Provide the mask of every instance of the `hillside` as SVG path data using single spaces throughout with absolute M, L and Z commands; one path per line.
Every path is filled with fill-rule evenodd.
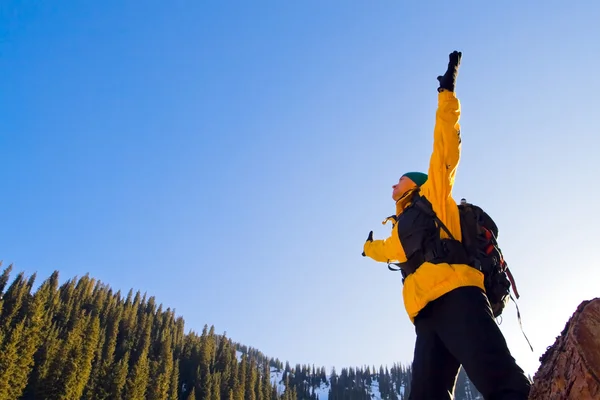
M 405 399 L 410 389 L 410 365 L 352 367 L 329 371 L 322 367 L 284 364 L 280 360 L 266 356 L 258 350 L 233 341 L 224 334 L 217 334 L 212 326 L 205 325 L 201 333 L 190 331 L 185 334 L 184 318 L 175 316 L 175 311 L 156 303 L 155 297 L 130 290 L 124 297 L 120 291 L 115 292 L 107 285 L 87 276 L 71 279 L 59 286 L 59 274 L 57 270 L 34 291 L 36 275 L 28 277 L 19 272 L 9 285 L 12 264 L 0 276 L 0 400 L 29 399 L 66 399 L 191 400 L 198 399 L 221 400 L 264 400 L 317 399 L 321 400 L 388 399 Z M 457 381 L 456 400 L 474 400 L 480 397 L 462 371 Z

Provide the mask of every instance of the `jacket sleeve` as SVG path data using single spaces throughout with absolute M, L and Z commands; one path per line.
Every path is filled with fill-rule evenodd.
M 428 175 L 429 199 L 436 198 L 435 202 L 444 204 L 446 200 L 451 194 L 454 183 L 457 167 L 460 159 L 461 149 L 461 141 L 459 120 L 461 111 L 460 107 L 460 103 L 454 92 L 447 91 L 438 92 L 438 107 L 436 113 L 436 119 L 434 131 L 434 140 Z
M 393 235 L 383 240 L 374 240 L 365 242 L 363 250 L 366 256 L 367 256 L 378 262 L 389 262 L 393 261 L 402 262 L 406 262 L 406 257 L 398 239 L 395 235 Z

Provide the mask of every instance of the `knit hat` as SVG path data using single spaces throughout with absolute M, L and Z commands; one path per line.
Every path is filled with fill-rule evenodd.
M 409 172 L 404 174 L 401 176 L 405 176 L 412 180 L 416 185 L 420 187 L 421 186 L 427 181 L 428 177 L 428 175 L 420 172 Z

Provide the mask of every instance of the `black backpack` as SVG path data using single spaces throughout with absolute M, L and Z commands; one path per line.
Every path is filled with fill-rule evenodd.
M 467 203 L 458 205 L 462 238 L 461 242 L 468 259 L 467 264 L 483 273 L 485 291 L 495 318 L 500 316 L 512 296 L 510 292 L 511 286 L 517 299 L 520 297 L 512 274 L 497 242 L 498 234 L 498 227 L 492 218 L 480 207 L 473 204 Z M 437 216 L 432 208 L 431 203 L 417 194 L 415 198 L 414 205 L 434 219 L 440 229 L 444 230 L 451 240 L 456 240 L 449 230 Z M 523 330 L 519 308 L 515 300 L 513 299 L 516 307 L 518 320 L 524 336 L 528 343 L 531 350 L 534 351 Z M 403 269 L 392 269 L 388 262 L 388 268 L 393 271 L 401 270 Z M 399 267 L 403 263 L 393 263 Z M 405 276 L 403 271 L 403 282 Z
M 518 300 L 519 296 L 514 280 L 497 242 L 498 232 L 498 227 L 491 217 L 480 207 L 473 204 L 466 203 L 458 205 L 462 237 L 462 246 L 465 250 L 468 258 L 467 264 L 477 269 L 483 273 L 485 291 L 491 306 L 494 317 L 499 317 L 502 313 L 511 296 L 510 291 L 511 285 Z M 435 220 L 439 228 L 444 230 L 451 240 L 456 240 L 449 230 L 437 216 L 428 201 L 417 195 L 414 202 L 417 207 Z
M 511 285 L 516 298 L 520 298 L 512 274 L 497 242 L 498 234 L 498 227 L 492 218 L 479 206 L 467 203 L 458 206 L 462 236 L 462 244 L 471 260 L 470 265 L 483 273 L 485 290 L 495 318 L 501 315 L 511 296 L 510 291 Z M 437 217 L 438 224 L 451 238 L 453 237 Z

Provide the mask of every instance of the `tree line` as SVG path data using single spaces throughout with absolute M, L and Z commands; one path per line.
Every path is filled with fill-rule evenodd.
M 30 399 L 137 400 L 315 400 L 326 396 L 331 400 L 371 399 L 376 391 L 382 399 L 404 400 L 409 393 L 411 368 L 398 363 L 390 367 L 343 368 L 338 375 L 334 367 L 329 376 L 323 367 L 283 364 L 279 359 L 269 358 L 258 350 L 232 341 L 226 334 L 216 334 L 213 326 L 205 325 L 201 333 L 184 332 L 184 318 L 175 316 L 175 311 L 157 304 L 155 297 L 131 290 L 125 295 L 88 276 L 71 279 L 60 285 L 58 271 L 54 271 L 35 291 L 36 274 L 26 277 L 21 271 L 8 285 L 13 266 L 9 265 L 0 276 L 0 400 Z M 479 395 L 462 372 L 458 377 L 456 400 L 476 400 Z

